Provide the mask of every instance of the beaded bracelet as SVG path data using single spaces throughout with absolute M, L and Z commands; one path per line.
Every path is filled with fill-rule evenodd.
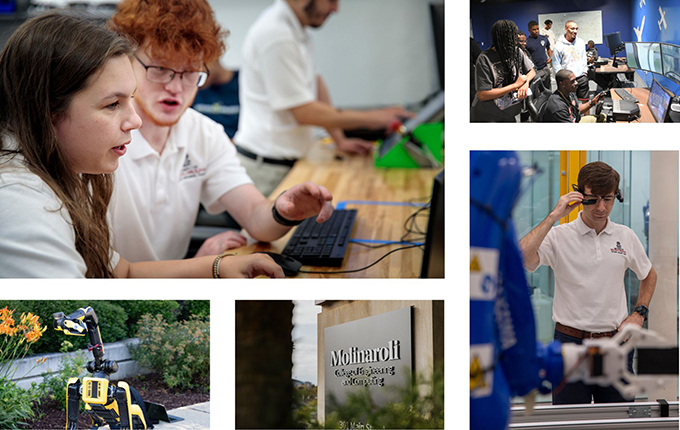
M 212 270 L 212 274 L 214 279 L 219 279 L 221 278 L 219 268 L 221 259 L 226 256 L 229 256 L 236 255 L 235 253 L 231 253 L 224 251 L 226 252 L 220 253 L 222 254 L 217 255 L 213 263 Z

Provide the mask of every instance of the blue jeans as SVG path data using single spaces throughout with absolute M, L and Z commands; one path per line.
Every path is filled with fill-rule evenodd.
M 635 400 L 633 399 L 627 399 L 622 396 L 617 389 L 612 386 L 601 386 L 594 384 L 586 384 L 581 381 L 565 384 L 559 392 L 553 392 L 553 405 L 568 404 L 577 404 L 604 403 L 627 402 Z M 564 343 L 572 343 L 581 344 L 583 340 L 554 331 L 554 339 Z M 628 358 L 628 369 L 632 374 L 633 370 L 632 364 L 633 362 L 633 351 L 631 351 Z

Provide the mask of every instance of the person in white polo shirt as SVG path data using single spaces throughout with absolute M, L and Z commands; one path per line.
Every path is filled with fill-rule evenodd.
M 239 80 L 239 95 L 241 106 L 238 129 L 234 139 L 241 161 L 255 185 L 264 195 L 268 195 L 286 175 L 297 159 L 304 158 L 315 140 L 313 126 L 325 128 L 339 150 L 349 154 L 368 154 L 372 146 L 370 142 L 356 138 L 347 138 L 342 130 L 363 128 L 372 129 L 388 128 L 396 121 L 413 115 L 399 107 L 362 111 L 336 109 L 331 103 L 329 91 L 317 70 L 313 55 L 313 45 L 307 27 L 318 28 L 339 8 L 339 0 L 276 0 L 258 18 L 248 31 L 242 48 L 243 58 Z
M 263 196 L 255 187 L 236 157 L 236 151 L 221 125 L 190 108 L 199 87 L 205 83 L 209 72 L 206 65 L 224 53 L 224 34 L 206 0 L 171 0 L 142 2 L 135 0 L 122 0 L 109 24 L 113 29 L 134 39 L 139 48 L 131 60 L 137 86 L 133 104 L 142 121 L 141 127 L 132 133 L 127 156 L 122 158 L 115 176 L 115 184 L 109 212 L 115 247 L 128 261 L 140 261 L 181 259 L 186 255 L 200 203 L 212 214 L 227 211 L 255 240 L 272 241 L 282 236 L 303 219 L 317 215 L 318 223 L 327 220 L 333 212 L 331 193 L 322 186 L 307 182 L 293 186 L 272 201 Z M 212 255 L 246 244 L 246 238 L 239 233 L 228 231 L 206 239 L 195 256 Z
M 619 185 L 620 175 L 610 166 L 603 162 L 597 161 L 586 164 L 580 171 L 574 191 L 561 196 L 553 211 L 537 226 L 519 241 L 525 268 L 533 273 L 540 265 L 551 266 L 555 276 L 555 294 L 553 304 L 553 319 L 556 325 L 554 339 L 563 342 L 581 343 L 584 338 L 611 337 L 625 324 L 635 324 L 641 326 L 647 318 L 649 305 L 656 285 L 656 274 L 639 239 L 629 227 L 612 222 L 609 217 L 616 200 L 623 201 Z M 567 384 L 561 390 L 553 393 L 553 404 L 600 403 L 631 401 L 621 396 L 614 387 L 603 387 L 576 382 Z M 635 308 L 629 314 L 624 286 L 624 276 L 627 269 L 631 269 L 640 280 L 639 292 Z M 584 208 L 573 222 L 552 227 L 557 222 L 582 204 Z M 627 366 L 632 373 L 632 352 Z

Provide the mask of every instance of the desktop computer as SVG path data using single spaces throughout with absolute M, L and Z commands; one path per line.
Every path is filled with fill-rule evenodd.
M 444 278 L 444 236 L 444 169 L 434 178 L 433 187 L 424 251 L 420 278 Z
M 650 93 L 647 105 L 649 108 L 654 118 L 657 123 L 662 123 L 665 121 L 672 96 L 665 88 L 654 79 L 650 89 Z

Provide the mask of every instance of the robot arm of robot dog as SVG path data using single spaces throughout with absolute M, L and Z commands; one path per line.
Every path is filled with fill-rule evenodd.
M 678 346 L 671 344 L 654 331 L 643 329 L 635 325 L 630 324 L 623 326 L 621 331 L 611 338 L 585 339 L 582 345 L 567 343 L 561 345 L 566 383 L 579 380 L 589 384 L 612 385 L 625 397 L 633 397 L 637 394 L 662 386 L 667 380 L 668 375 L 677 376 Z M 638 349 L 638 371 L 635 375 L 628 370 L 628 356 L 634 347 Z

